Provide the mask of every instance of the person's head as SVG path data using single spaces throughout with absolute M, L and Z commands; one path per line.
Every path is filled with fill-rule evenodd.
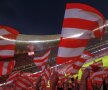
M 28 46 L 27 44 L 27 50 L 30 51 L 34 51 L 36 49 L 33 44 L 29 44 Z
M 27 52 L 29 56 L 35 55 L 34 54 L 34 52 L 36 48 L 31 44 L 30 43 L 27 47 Z

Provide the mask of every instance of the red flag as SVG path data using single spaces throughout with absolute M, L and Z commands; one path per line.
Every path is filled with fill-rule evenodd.
M 15 71 L 13 72 L 12 72 L 9 76 L 7 80 L 8 83 L 8 81 L 12 81 L 16 80 L 16 78 L 20 75 L 20 71 Z
M 100 61 L 96 62 L 95 62 L 89 66 L 92 70 L 93 71 L 95 72 L 99 70 L 103 67 L 103 63 L 101 59 Z
M 8 79 L 7 80 L 7 84 L 9 82 L 13 83 L 12 86 L 13 84 L 12 88 L 15 90 L 30 90 L 35 86 L 36 82 L 36 80 L 37 80 L 40 75 L 41 77 L 41 72 L 37 73 L 29 73 L 25 72 L 27 73 L 24 72 L 16 71 L 10 74 Z
M 68 74 L 72 74 L 71 73 L 73 69 L 73 68 L 72 64 L 68 64 L 66 69 L 66 73 Z
M 0 76 L 8 74 L 12 71 L 15 65 L 15 61 L 13 60 L 9 60 L 11 61 L 0 61 L 0 68 L 1 66 L 0 71 Z
M 34 73 L 30 75 L 29 74 L 29 78 L 33 83 L 35 85 L 37 79 L 39 79 L 37 78 L 41 76 L 41 72 L 37 73 Z
M 58 72 L 59 83 L 62 83 L 63 85 L 63 81 L 64 83 L 67 79 L 65 76 L 65 74 L 70 74 L 71 70 L 73 69 L 72 64 L 71 62 L 68 62 L 63 64 L 59 66 L 58 66 L 56 71 Z
M 89 53 L 91 52 L 85 51 L 84 51 L 80 58 L 77 58 L 79 59 L 75 61 L 72 65 L 73 69 L 72 68 L 72 73 L 70 74 L 76 74 L 78 71 L 87 60 L 92 59 L 93 59 L 93 54 Z
M 46 88 L 48 83 L 48 81 L 50 77 L 51 74 L 51 70 L 52 69 L 48 68 L 44 70 L 42 75 L 42 79 L 41 84 L 43 88 Z
M 31 73 L 20 73 L 19 76 L 18 75 L 14 81 L 13 86 L 13 88 L 16 90 L 29 90 L 27 89 L 33 87 L 33 83 L 30 79 L 29 76 L 33 74 Z
M 30 87 L 32 87 L 32 82 L 30 82 L 29 78 L 25 76 L 21 76 L 19 77 L 18 77 L 16 81 L 14 83 L 14 89 L 17 90 L 26 90 Z
M 34 60 L 33 60 L 35 64 L 41 68 L 43 72 L 44 68 L 45 70 L 46 63 L 48 60 L 50 53 L 50 48 L 45 54 L 39 57 L 34 57 Z
M 64 74 L 62 75 L 66 74 L 69 74 L 73 68 L 72 65 L 73 64 L 70 60 L 69 62 L 64 63 L 58 66 L 57 66 L 56 70 L 60 75 Z
M 64 63 L 70 60 L 74 60 L 73 61 L 77 60 L 78 56 L 79 58 L 80 56 L 86 47 L 88 43 L 89 40 L 94 37 L 101 37 L 103 33 L 103 28 L 100 26 L 103 26 L 105 21 L 103 16 L 99 11 L 92 7 L 84 4 L 76 3 L 69 3 L 66 5 L 66 9 L 64 17 L 63 26 L 62 30 L 60 43 L 58 51 L 57 61 L 57 65 L 58 64 Z M 99 28 L 100 27 L 102 28 Z
M 105 72 L 103 71 L 99 71 L 94 73 L 93 73 L 91 77 L 93 85 L 94 84 L 102 85 Z
M 15 52 L 15 41 L 19 33 L 18 31 L 10 27 L 6 26 L 0 26 L 0 58 L 4 58 L 13 57 Z

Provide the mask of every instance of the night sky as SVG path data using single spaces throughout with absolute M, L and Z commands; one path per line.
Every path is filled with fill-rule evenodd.
M 25 34 L 40 35 L 45 34 L 43 35 L 50 34 L 59 34 L 61 31 L 62 25 L 65 9 L 66 3 L 71 2 L 85 3 L 90 5 L 96 8 L 101 12 L 103 13 L 107 20 L 108 16 L 108 0 L 0 0 L 0 25 L 7 25 L 17 29 L 21 34 Z

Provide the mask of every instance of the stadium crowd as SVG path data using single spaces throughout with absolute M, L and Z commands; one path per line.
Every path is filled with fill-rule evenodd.
M 102 67 L 92 66 L 92 70 L 90 67 L 84 68 L 82 73 L 83 73 L 81 79 L 79 79 L 77 73 L 76 75 L 66 74 L 60 74 L 57 69 L 53 69 L 48 67 L 46 68 L 46 72 L 45 70 L 43 74 L 42 72 L 36 73 L 30 73 L 18 71 L 13 72 L 9 77 L 7 80 L 7 82 L 3 84 L 1 84 L 0 89 L 1 90 L 18 90 L 18 86 L 19 88 L 19 90 L 108 90 L 108 69 L 107 67 L 103 68 Z M 100 62 L 95 62 L 98 63 Z

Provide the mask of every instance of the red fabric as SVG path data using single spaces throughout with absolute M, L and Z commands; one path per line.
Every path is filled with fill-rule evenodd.
M 0 61 L 0 68 L 1 66 L 0 71 L 0 76 L 8 74 L 10 74 L 13 69 L 15 65 L 15 61 L 13 60 L 9 60 L 11 61 Z
M 100 70 L 103 66 L 103 63 L 101 59 L 100 61 L 96 62 L 95 62 L 92 64 L 90 66 L 93 72 L 94 71 L 95 72 Z
M 103 34 L 104 30 L 104 28 L 99 28 L 104 25 L 105 21 L 104 17 L 103 16 L 99 11 L 92 7 L 84 4 L 76 3 L 68 3 L 66 6 L 66 10 L 65 12 L 63 24 L 61 36 L 58 52 L 57 59 L 57 64 L 61 64 L 67 62 L 71 60 L 74 62 L 78 59 L 79 59 L 79 58 L 85 49 L 88 43 L 91 38 L 101 38 Z M 101 24 L 101 25 L 99 24 L 100 22 Z M 77 15 L 74 15 L 75 14 Z
M 50 49 L 48 49 L 45 53 L 45 54 L 39 57 L 34 57 L 34 59 L 33 60 L 36 65 L 43 71 L 45 69 L 46 63 L 48 60 L 50 53 Z
M 87 82 L 87 90 L 92 90 L 92 83 L 90 79 L 88 79 Z
M 0 58 L 9 58 L 14 56 L 15 50 L 15 45 L 16 47 L 15 42 L 15 41 L 19 33 L 16 29 L 6 26 L 0 26 L 0 37 L 1 35 L 0 42 Z M 13 40 L 14 40 L 14 41 L 13 42 Z

